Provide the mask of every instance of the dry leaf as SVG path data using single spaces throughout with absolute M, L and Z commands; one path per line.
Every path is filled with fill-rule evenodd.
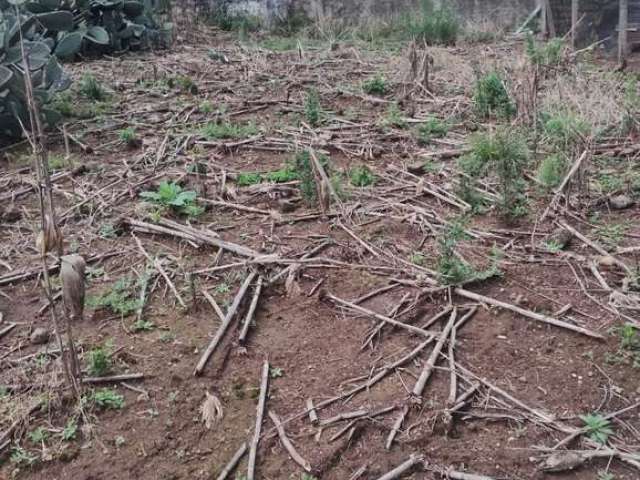
M 209 429 L 219 421 L 223 418 L 223 412 L 221 403 L 217 397 L 205 391 L 206 396 L 205 400 L 201 406 L 201 410 L 202 420 L 205 424 L 205 428 Z
M 54 250 L 60 254 L 62 251 L 62 245 L 63 241 L 62 234 L 49 215 L 45 215 L 43 225 L 44 228 L 39 233 L 36 239 L 36 245 L 41 255 L 43 256 L 48 252 Z

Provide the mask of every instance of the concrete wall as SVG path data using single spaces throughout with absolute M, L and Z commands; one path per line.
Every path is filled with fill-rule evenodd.
M 398 15 L 419 7 L 421 0 L 210 0 L 214 4 L 227 4 L 231 11 L 244 11 L 268 19 L 285 16 L 289 12 L 295 10 L 305 12 L 311 19 L 338 19 L 348 21 L 357 21 L 372 17 L 386 17 Z M 526 17 L 535 7 L 536 0 L 433 0 L 435 4 L 445 4 L 456 10 L 463 19 L 491 19 L 497 25 L 512 25 Z

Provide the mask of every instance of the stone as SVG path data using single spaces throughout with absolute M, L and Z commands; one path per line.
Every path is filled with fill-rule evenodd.
M 609 198 L 609 205 L 611 209 L 618 210 L 622 210 L 630 207 L 634 205 L 634 200 L 629 196 L 625 194 L 621 194 Z
M 292 212 L 297 209 L 297 205 L 296 203 L 289 200 L 284 199 L 280 199 L 278 202 L 278 207 L 281 213 L 288 213 Z
M 36 327 L 32 332 L 30 336 L 30 342 L 35 345 L 46 344 L 49 340 L 50 332 L 44 328 L 40 327 Z

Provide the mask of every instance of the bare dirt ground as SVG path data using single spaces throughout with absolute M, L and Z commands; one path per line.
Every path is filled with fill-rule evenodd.
M 638 479 L 639 412 L 634 406 L 640 399 L 636 353 L 637 292 L 624 288 L 625 266 L 637 269 L 638 205 L 613 211 L 607 202 L 608 193 L 629 193 L 638 151 L 633 134 L 591 142 L 579 180 L 544 220 L 539 220 L 554 196 L 536 188 L 532 163 L 527 215 L 507 225 L 493 208 L 472 217 L 466 227 L 470 236 L 456 245 L 456 254 L 480 270 L 490 265 L 491 251 L 500 250 L 499 275 L 464 285 L 463 290 L 438 285 L 437 262 L 446 225 L 465 210 L 456 194 L 456 163 L 474 131 L 494 128 L 473 120 L 472 92 L 477 66 L 516 64 L 524 49 L 520 41 L 432 49 L 431 93 L 410 79 L 407 47 L 374 50 L 358 44 L 317 42 L 281 52 L 238 41 L 232 35 L 213 32 L 192 45 L 182 45 L 169 52 L 129 55 L 68 66 L 77 80 L 90 71 L 109 92 L 107 100 L 92 102 L 78 94 L 73 108 L 93 108 L 92 118 L 69 120 L 71 158 L 66 160 L 62 136 L 51 136 L 54 194 L 67 252 L 77 252 L 88 260 L 87 308 L 73 329 L 84 369 L 90 369 L 92 352 L 102 345 L 111 361 L 106 375 L 142 373 L 145 378 L 84 385 L 82 413 L 65 383 L 57 342 L 34 346 L 29 337 L 36 328 L 53 329 L 42 291 L 39 258 L 34 239 L 41 220 L 27 150 L 6 150 L 0 162 L 0 330 L 15 324 L 0 340 L 0 446 L 3 457 L 0 478 L 51 479 L 216 479 L 241 445 L 253 439 L 263 363 L 269 361 L 269 386 L 256 465 L 257 479 L 378 479 L 410 458 L 425 460 L 397 478 L 485 478 Z M 307 148 L 328 157 L 338 193 L 327 212 L 299 197 L 298 181 L 253 183 L 241 174 L 276 171 Z M 139 194 L 155 190 L 164 179 L 196 192 L 204 213 L 192 217 L 151 205 Z M 198 377 L 193 370 L 222 322 L 207 295 L 225 315 L 250 272 L 254 279 L 227 331 Z M 124 290 L 135 307 L 126 316 L 98 305 L 118 281 L 132 279 Z M 416 141 L 415 129 L 431 116 L 451 122 L 447 135 L 422 146 Z M 581 451 L 577 468 L 549 474 L 539 464 L 554 446 L 564 461 L 569 451 Z M 563 221 L 587 238 L 574 238 L 566 249 L 545 248 L 545 239 Z M 283 420 L 285 433 L 311 470 L 305 473 L 285 449 L 268 411 Z M 597 443 L 580 416 L 610 416 L 604 442 Z M 323 114 L 317 127 L 308 124 L 304 95 L 316 88 Z M 384 73 L 390 90 L 380 97 L 364 93 L 361 84 L 379 73 Z M 260 277 L 263 285 L 245 343 L 237 339 Z M 223 415 L 206 428 L 201 407 L 210 394 L 218 398 Z M 375 174 L 374 185 L 352 186 L 348 172 L 364 164 Z M 232 139 L 205 133 L 207 123 L 247 127 Z M 558 327 L 491 304 L 493 299 L 563 323 Z M 100 407 L 95 391 L 123 396 L 116 408 Z M 415 395 L 416 380 L 432 364 L 432 374 L 421 394 Z M 317 409 L 318 423 L 310 422 L 306 400 L 327 406 Z M 227 478 L 245 479 L 248 455 Z M 588 186 L 605 180 L 620 182 L 606 193 Z M 347 393 L 385 371 L 383 380 L 352 394 Z M 451 338 L 447 327 L 474 311 Z M 548 103 L 556 93 L 551 81 L 543 87 Z M 135 129 L 136 143 L 119 132 L 128 127 Z M 397 362 L 429 339 L 429 343 L 404 362 Z M 395 424 L 397 432 L 389 448 L 384 447 Z M 360 305 L 366 312 L 345 306 L 340 300 Z M 490 179 L 484 188 L 496 193 L 496 182 Z M 439 312 L 445 312 L 434 324 L 423 326 Z M 599 163 L 599 157 L 616 157 L 617 162 Z M 574 326 L 602 339 L 571 331 Z M 237 254 L 234 245 L 255 251 Z M 429 164 L 414 175 L 414 164 Z M 486 296 L 474 301 L 465 291 Z M 591 80 L 600 93 L 608 88 Z

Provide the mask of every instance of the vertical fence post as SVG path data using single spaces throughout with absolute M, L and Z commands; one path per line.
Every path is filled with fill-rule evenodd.
M 576 49 L 577 29 L 578 20 L 579 6 L 579 0 L 572 0 L 571 11 L 571 41 L 572 49 Z
M 627 56 L 628 42 L 628 0 L 619 0 L 619 18 L 618 31 L 618 60 L 621 64 L 625 61 Z

